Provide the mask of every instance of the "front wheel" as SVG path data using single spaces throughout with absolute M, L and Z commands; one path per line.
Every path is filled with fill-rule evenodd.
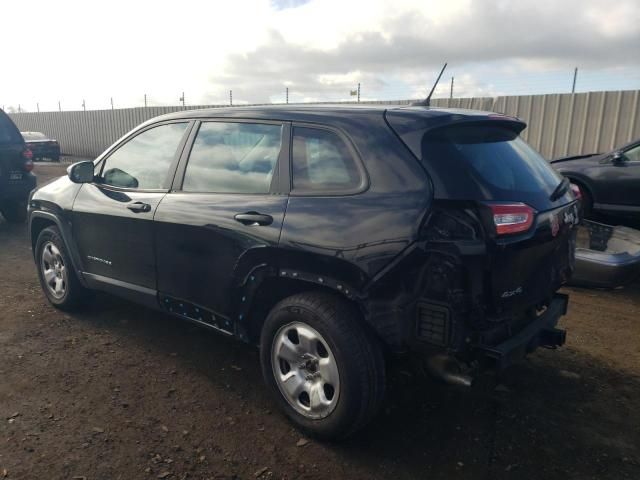
M 72 310 L 80 306 L 87 296 L 87 291 L 80 283 L 73 268 L 66 246 L 57 227 L 52 226 L 41 230 L 36 243 L 35 257 L 38 274 L 41 286 L 49 302 L 56 307 L 63 310 Z
M 278 303 L 269 314 L 263 327 L 261 338 L 261 360 L 264 378 L 281 409 L 296 425 L 310 435 L 325 439 L 337 439 L 346 437 L 364 426 L 379 410 L 384 395 L 385 371 L 383 355 L 377 339 L 361 322 L 358 311 L 342 298 L 322 292 L 309 292 L 292 296 Z

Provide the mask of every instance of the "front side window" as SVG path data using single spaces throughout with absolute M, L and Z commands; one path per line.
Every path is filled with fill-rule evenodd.
M 640 145 L 633 147 L 628 150 L 624 152 L 625 157 L 629 160 L 627 161 L 636 162 L 640 162 Z
M 185 173 L 182 190 L 188 192 L 225 193 L 268 193 L 282 145 L 282 125 L 222 122 L 202 122 L 191 150 Z
M 174 123 L 162 125 L 146 130 L 133 138 L 120 147 L 107 158 L 102 173 L 101 183 L 108 185 L 125 188 L 152 189 L 164 189 L 169 169 L 175 157 L 177 149 L 186 130 L 188 123 Z
M 361 182 L 361 177 L 355 160 L 344 141 L 336 134 L 330 131 L 304 127 L 295 127 L 293 135 L 292 169 L 293 179 L 293 190 L 307 192 L 348 191 L 357 188 Z

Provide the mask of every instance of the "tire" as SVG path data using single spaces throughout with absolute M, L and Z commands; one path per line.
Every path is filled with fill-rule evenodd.
M 357 309 L 338 296 L 322 292 L 307 292 L 288 297 L 277 304 L 270 312 L 263 326 L 261 336 L 261 362 L 264 379 L 280 408 L 295 425 L 310 436 L 327 440 L 335 440 L 347 437 L 366 425 L 379 410 L 384 396 L 385 382 L 385 368 L 382 350 L 377 338 L 361 323 Z
M 74 270 L 64 242 L 57 227 L 52 226 L 46 228 L 41 231 L 36 242 L 35 257 L 39 280 L 44 293 L 50 303 L 61 310 L 70 311 L 82 306 L 89 292 L 80 283 Z
M 27 216 L 27 207 L 25 202 L 19 201 L 11 201 L 7 202 L 0 207 L 0 210 L 5 219 L 9 223 L 25 223 Z

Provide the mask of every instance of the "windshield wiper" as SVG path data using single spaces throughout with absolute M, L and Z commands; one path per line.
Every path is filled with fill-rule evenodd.
M 552 202 L 556 200 L 566 193 L 566 192 L 570 185 L 568 178 L 564 177 L 563 178 L 561 182 L 560 182 L 551 194 L 549 198 Z

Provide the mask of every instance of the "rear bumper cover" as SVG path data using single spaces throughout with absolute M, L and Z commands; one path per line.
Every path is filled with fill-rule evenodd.
M 540 346 L 548 348 L 555 348 L 561 346 L 565 343 L 566 331 L 556 328 L 559 318 L 567 313 L 568 295 L 556 293 L 544 313 L 537 317 L 518 333 L 501 343 L 493 346 L 483 345 L 476 345 L 474 349 L 480 359 L 487 360 L 494 369 L 501 370 L 523 358 L 526 354 L 531 352 Z
M 623 253 L 611 254 L 584 249 L 580 249 L 576 251 L 576 266 L 575 271 L 570 281 L 571 285 L 590 287 L 609 288 L 613 288 L 625 285 L 631 282 L 640 276 L 640 254 L 632 255 L 626 252 Z
M 36 188 L 36 177 L 30 173 L 25 173 L 22 180 L 16 181 L 7 181 L 0 177 L 0 201 L 13 200 L 26 201 L 31 191 Z

